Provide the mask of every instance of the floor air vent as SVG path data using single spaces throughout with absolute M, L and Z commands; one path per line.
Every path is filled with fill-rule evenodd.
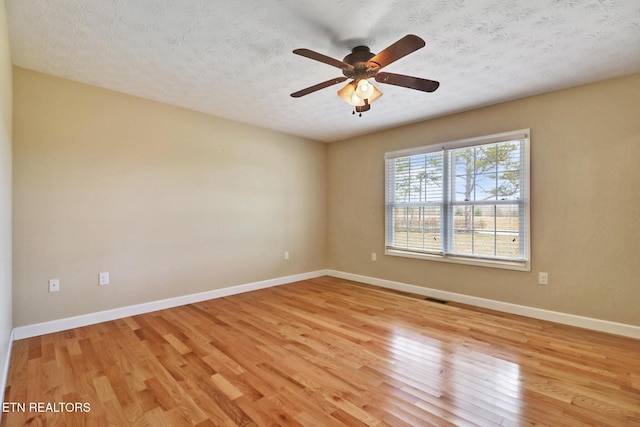
M 431 302 L 441 304 L 446 304 L 449 302 L 447 301 L 438 299 L 430 297 L 426 297 L 425 300 Z

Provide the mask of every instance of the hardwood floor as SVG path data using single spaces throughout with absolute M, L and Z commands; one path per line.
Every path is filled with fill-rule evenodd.
M 55 426 L 315 426 L 540 426 L 640 426 L 640 341 L 454 304 L 441 305 L 408 295 L 343 280 L 325 277 L 127 318 L 14 342 L 4 408 L 13 403 L 13 411 L 2 414 L 2 426 L 42 425 Z

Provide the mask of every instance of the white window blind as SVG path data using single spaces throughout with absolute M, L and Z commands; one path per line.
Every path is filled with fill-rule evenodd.
M 528 130 L 501 134 L 400 151 L 386 154 L 386 246 L 388 254 L 438 259 L 499 267 L 529 269 L 529 204 L 528 200 L 529 174 L 529 143 Z

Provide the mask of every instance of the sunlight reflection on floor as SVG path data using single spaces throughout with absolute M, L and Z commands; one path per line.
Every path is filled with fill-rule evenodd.
M 403 328 L 397 328 L 392 333 L 390 347 L 394 361 L 392 371 L 409 385 L 401 389 L 416 397 L 415 405 L 430 411 L 435 410 L 442 411 L 429 402 L 444 401 L 449 402 L 453 415 L 477 417 L 479 421 L 486 421 L 499 424 L 506 418 L 517 419 L 521 411 L 520 365 L 468 348 L 463 342 L 455 343 L 444 342 Z

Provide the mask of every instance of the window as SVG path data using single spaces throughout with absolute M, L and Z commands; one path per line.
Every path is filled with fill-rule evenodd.
M 529 129 L 386 153 L 386 254 L 530 271 L 529 214 Z

